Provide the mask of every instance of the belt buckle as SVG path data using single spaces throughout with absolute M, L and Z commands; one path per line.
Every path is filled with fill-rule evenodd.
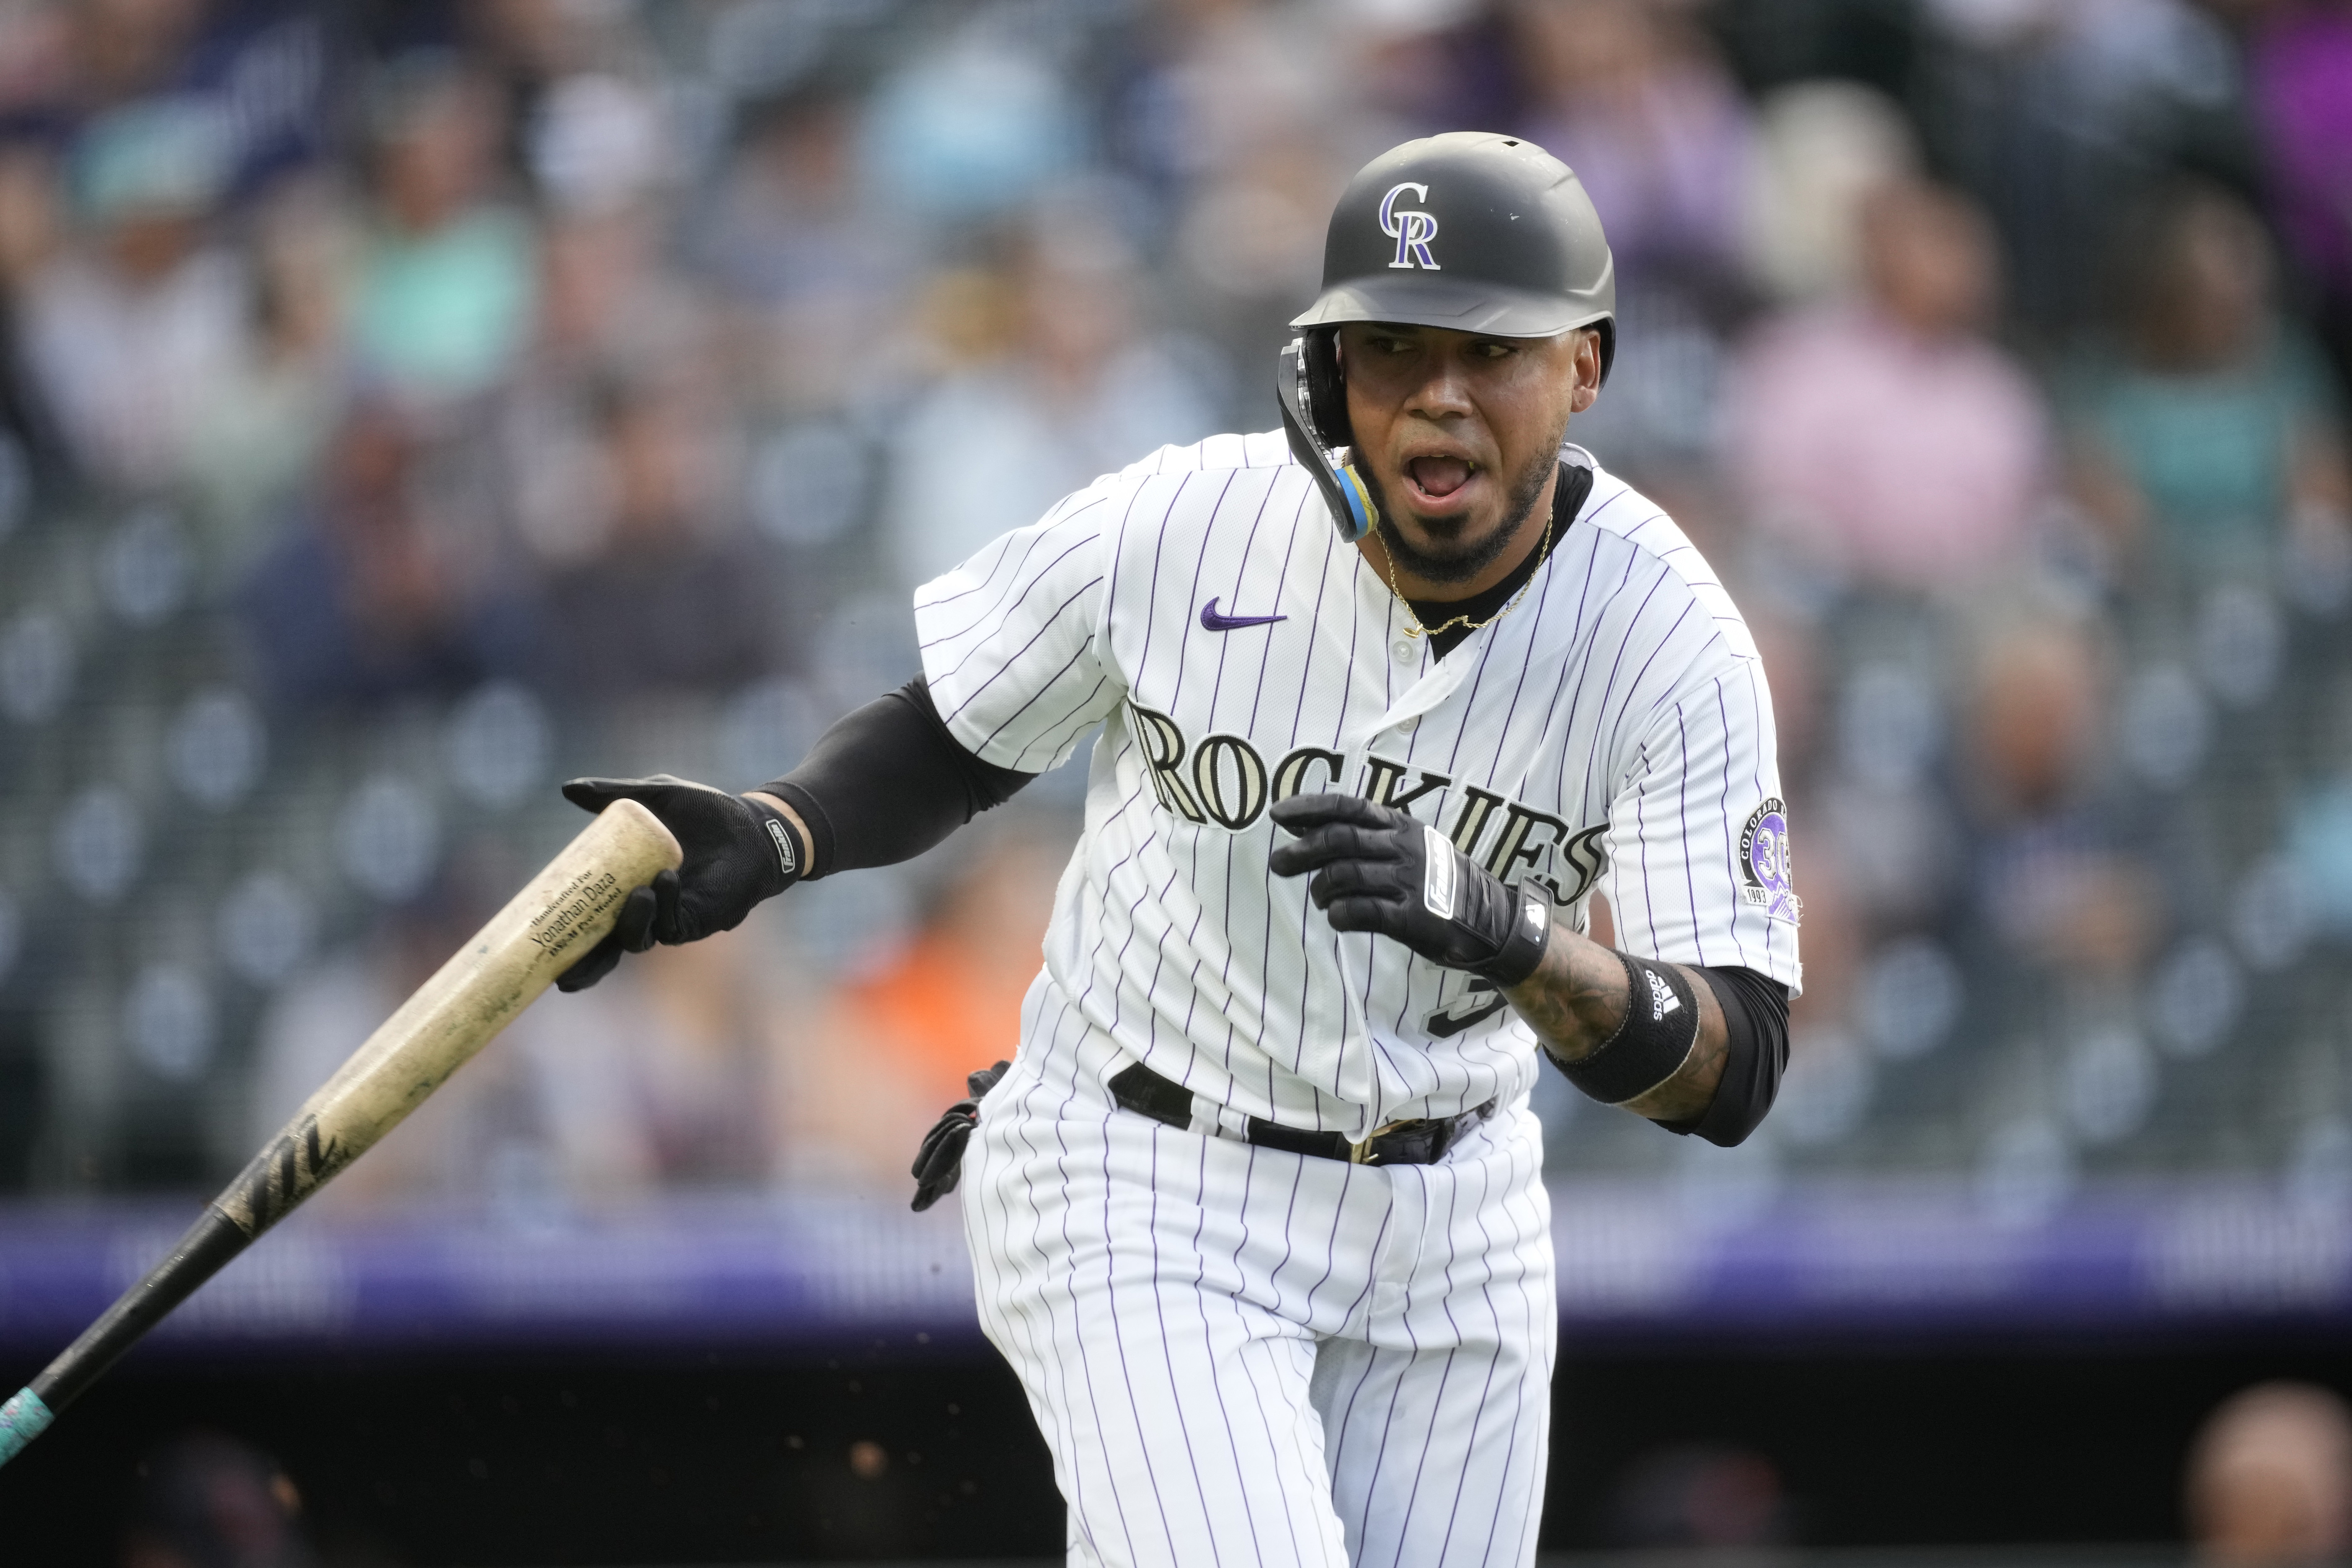
M 1376 1164 L 1380 1163 L 1373 1146 L 1380 1139 L 1391 1132 L 1413 1124 L 1414 1118 L 1393 1121 L 1375 1129 L 1362 1142 L 1349 1144 L 1349 1163 L 1361 1164 Z

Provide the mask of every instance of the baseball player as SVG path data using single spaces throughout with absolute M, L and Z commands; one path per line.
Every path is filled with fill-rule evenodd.
M 1024 1381 L 1067 1504 L 1073 1564 L 1527 1564 L 1536 1550 L 1557 1320 L 1538 1129 L 1527 1102 L 1542 1055 L 1591 1097 L 1720 1143 L 1738 1142 L 1769 1108 L 1783 1064 L 1799 928 L 1765 676 L 1739 613 L 1672 520 L 1564 437 L 1605 379 L 1614 342 L 1612 265 L 1596 214 L 1570 170 L 1524 140 L 1456 132 L 1403 144 L 1358 174 L 1331 217 L 1324 284 L 1277 369 L 1284 428 L 1162 449 L 1073 495 L 916 594 L 923 677 L 838 721 L 794 773 L 744 797 L 669 778 L 575 781 L 566 794 L 591 809 L 627 795 L 674 826 L 688 856 L 565 982 L 589 984 L 628 950 L 721 931 L 798 879 L 911 858 L 1066 757 L 1096 725 L 1083 836 L 1063 879 L 1016 1053 L 925 1145 L 917 1206 L 961 1180 L 983 1328 Z M 1610 895 L 1620 951 L 1581 935 L 1593 892 Z

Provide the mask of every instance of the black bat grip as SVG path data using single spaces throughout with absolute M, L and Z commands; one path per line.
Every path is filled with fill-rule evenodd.
M 153 1326 L 353 1157 L 338 1141 L 321 1137 L 315 1116 L 307 1115 L 257 1154 L 180 1238 L 170 1254 L 128 1290 L 26 1387 L 0 1406 L 0 1464 L 4 1464 L 47 1426 L 52 1419 Z
M 127 1291 L 28 1385 L 52 1413 L 62 1409 L 173 1309 L 249 1245 L 252 1238 L 219 1208 L 209 1205 L 164 1258 Z

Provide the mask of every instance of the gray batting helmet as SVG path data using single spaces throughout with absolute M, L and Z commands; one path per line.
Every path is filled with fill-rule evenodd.
M 1572 170 L 1533 143 L 1495 132 L 1450 132 L 1402 144 L 1363 167 L 1341 195 L 1328 231 L 1322 289 L 1314 304 L 1289 324 L 1301 331 L 1280 353 L 1276 390 L 1288 445 L 1319 488 L 1341 538 L 1352 543 L 1380 523 L 1370 491 L 1354 468 L 1344 388 L 1333 341 L 1340 322 L 1385 321 L 1513 337 L 1549 337 L 1580 328 L 1598 329 L 1603 381 L 1613 360 L 1615 287 L 1612 260 L 1597 214 Z
M 1364 321 L 1391 321 L 1518 337 L 1549 337 L 1582 326 L 1601 328 L 1604 378 L 1613 353 L 1615 285 L 1612 258 L 1593 205 L 1571 169 L 1531 142 L 1497 133 L 1456 132 L 1407 142 L 1371 161 L 1351 180 L 1336 206 L 1328 231 L 1321 293 L 1311 307 L 1289 324 L 1303 329 Z

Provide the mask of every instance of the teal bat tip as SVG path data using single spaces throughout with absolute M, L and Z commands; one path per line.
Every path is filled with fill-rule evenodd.
M 28 1387 L 21 1390 L 0 1407 L 0 1464 L 5 1464 L 50 1425 L 54 1414 L 41 1398 Z

